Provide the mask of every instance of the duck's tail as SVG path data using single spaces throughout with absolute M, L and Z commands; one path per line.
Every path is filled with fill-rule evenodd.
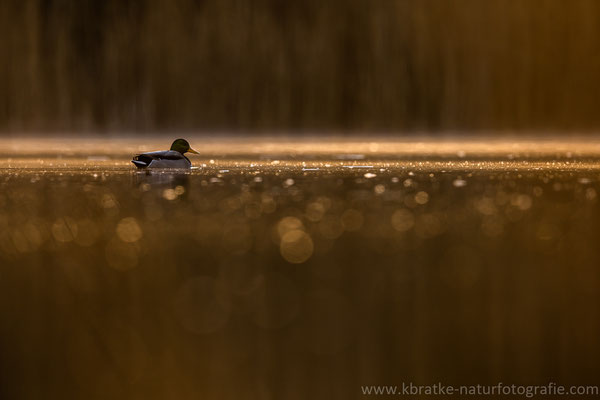
M 131 161 L 137 168 L 142 169 L 148 167 L 149 164 L 145 162 L 140 160 L 135 159 Z

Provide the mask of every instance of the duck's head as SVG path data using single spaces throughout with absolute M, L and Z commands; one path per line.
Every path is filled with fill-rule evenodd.
M 195 154 L 199 154 L 196 150 L 192 149 L 186 139 L 176 139 L 172 144 L 170 150 L 177 151 L 183 154 L 187 152 L 193 153 Z

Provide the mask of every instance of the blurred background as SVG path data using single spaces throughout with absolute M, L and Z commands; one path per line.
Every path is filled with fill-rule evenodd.
M 331 0 L 327 1 L 241 0 L 5 0 L 0 3 L 0 132 L 83 132 L 193 130 L 223 130 L 236 132 L 319 131 L 371 132 L 434 131 L 592 131 L 600 127 L 600 80 L 597 75 L 600 68 L 600 2 L 593 0 L 384 0 Z

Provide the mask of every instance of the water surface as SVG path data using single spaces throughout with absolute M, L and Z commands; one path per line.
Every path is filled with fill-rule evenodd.
M 100 139 L 40 139 L 0 140 L 0 369 L 2 398 L 361 398 L 360 385 L 413 383 L 480 384 L 512 383 L 521 384 L 597 384 L 600 354 L 600 275 L 597 242 L 600 237 L 600 142 L 560 141 L 483 142 L 475 141 L 280 140 L 189 140 L 203 155 L 192 156 L 193 170 L 139 172 L 128 162 L 133 152 L 165 148 L 164 140 Z

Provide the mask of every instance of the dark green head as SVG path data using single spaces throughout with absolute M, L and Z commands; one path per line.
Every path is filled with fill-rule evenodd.
M 176 139 L 172 144 L 170 150 L 177 151 L 183 154 L 187 152 L 188 152 L 196 154 L 200 154 L 198 152 L 191 148 L 188 142 L 184 139 Z

